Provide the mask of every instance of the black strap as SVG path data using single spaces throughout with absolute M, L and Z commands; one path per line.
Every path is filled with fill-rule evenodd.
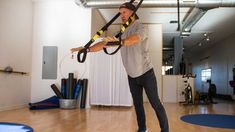
M 122 26 L 120 32 L 114 37 L 119 37 L 119 41 L 114 43 L 116 44 L 114 45 L 119 45 L 117 49 L 113 52 L 112 53 L 108 53 L 106 48 L 103 48 L 104 52 L 109 55 L 113 55 L 113 54 L 117 53 L 118 50 L 122 47 L 121 40 L 121 36 L 125 31 L 128 26 L 134 21 L 134 17 L 136 13 L 143 1 L 144 0 L 141 0 L 138 4 L 137 6 L 130 17 L 128 19 Z M 113 42 L 110 43 L 109 41 L 108 45 L 111 45 L 112 43 Z
M 120 13 L 119 13 L 115 15 L 105 26 L 101 28 L 102 29 L 98 31 L 92 38 L 84 47 L 84 49 L 80 50 L 77 55 L 77 58 L 78 62 L 82 63 L 85 62 L 87 54 L 87 51 L 92 43 L 104 33 L 104 31 L 106 31 L 109 26 L 120 16 Z M 81 56 L 83 53 L 83 55 L 81 60 Z
M 92 38 L 84 47 L 84 49 L 80 50 L 77 55 L 77 58 L 78 62 L 82 63 L 85 62 L 87 54 L 87 51 L 93 42 L 103 34 L 107 29 L 120 15 L 120 13 L 117 13 L 105 26 L 101 28 L 102 29 L 98 31 Z M 131 0 L 130 3 L 132 3 L 136 0 Z M 82 55 L 83 53 L 83 57 Z
M 104 52 L 109 55 L 112 55 L 118 52 L 118 51 L 122 46 L 121 40 L 122 42 L 121 37 L 121 35 L 119 35 L 121 32 L 120 33 L 115 36 L 115 37 L 119 37 L 119 41 L 111 42 L 109 42 L 105 45 L 109 46 L 110 45 L 111 46 L 118 45 L 118 47 L 114 52 L 110 53 L 108 53 L 107 48 L 103 48 Z

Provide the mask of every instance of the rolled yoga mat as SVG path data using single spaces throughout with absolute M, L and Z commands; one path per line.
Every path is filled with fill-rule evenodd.
M 29 109 L 32 110 L 41 110 L 48 109 L 59 108 L 59 98 L 57 96 L 53 96 L 49 98 L 39 102 L 33 103 L 29 103 Z
M 62 94 L 60 92 L 55 84 L 52 84 L 51 87 L 54 92 L 57 96 L 58 97 L 61 99 L 63 99 L 64 98 Z
M 75 77 L 73 81 L 74 83 L 72 91 L 72 99 L 74 99 L 74 93 L 77 86 L 78 81 Z
M 81 99 L 80 108 L 85 108 L 86 102 L 86 96 L 88 83 L 88 79 L 83 79 L 83 82 L 81 90 Z
M 73 99 L 78 99 L 81 89 L 81 86 L 82 82 L 81 84 L 82 80 L 80 79 L 79 79 L 74 89 L 73 95 Z
M 69 73 L 69 76 L 67 80 L 67 99 L 72 99 L 72 94 L 73 96 L 72 92 L 73 94 L 74 82 L 74 74 L 73 73 Z
M 66 81 L 66 79 L 64 78 L 62 79 L 61 80 L 61 93 L 65 99 L 68 97 L 66 96 L 67 94 Z

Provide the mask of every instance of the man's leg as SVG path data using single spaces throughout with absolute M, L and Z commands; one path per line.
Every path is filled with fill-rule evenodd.
M 152 68 L 151 70 L 145 73 L 142 79 L 144 80 L 144 85 L 143 83 L 146 93 L 151 105 L 155 111 L 156 114 L 158 118 L 161 129 L 161 132 L 169 132 L 169 129 L 167 116 L 164 108 L 160 101 L 158 94 L 157 84 L 156 77 L 153 70 Z
M 145 131 L 146 129 L 146 124 L 145 113 L 143 103 L 143 87 L 140 85 L 138 83 L 136 78 L 132 78 L 128 76 L 128 80 L 130 88 L 130 91 L 132 95 L 134 105 L 136 113 L 138 125 L 139 129 L 138 132 Z

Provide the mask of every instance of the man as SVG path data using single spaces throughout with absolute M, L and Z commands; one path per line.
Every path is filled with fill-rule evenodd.
M 168 122 L 166 112 L 159 99 L 158 94 L 156 78 L 154 73 L 153 66 L 150 61 L 148 48 L 146 41 L 147 41 L 147 37 L 137 15 L 135 15 L 135 19 L 129 26 L 121 36 L 122 42 L 121 54 L 123 63 L 125 68 L 128 75 L 128 80 L 135 108 L 137 118 L 138 126 L 138 132 L 147 132 L 145 115 L 143 101 L 143 88 L 145 88 L 146 93 L 149 100 L 157 116 L 161 128 L 161 132 L 169 132 Z M 132 14 L 136 7 L 132 4 L 127 2 L 121 5 L 119 9 L 120 14 L 122 22 L 125 23 Z M 102 42 L 97 43 L 89 48 L 88 52 L 94 52 L 102 50 L 105 46 L 106 49 L 109 46 L 106 46 L 107 42 L 118 41 L 118 39 L 114 37 L 105 37 Z M 78 51 L 82 49 L 82 47 L 78 47 L 80 48 L 74 48 L 70 50 L 73 52 Z

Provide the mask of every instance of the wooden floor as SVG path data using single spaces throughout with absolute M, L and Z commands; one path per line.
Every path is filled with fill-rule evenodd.
M 84 109 L 64 110 L 60 109 L 31 111 L 26 108 L 14 110 L 0 112 L 0 122 L 13 122 L 26 124 L 32 127 L 35 132 L 136 132 L 136 124 L 135 115 L 133 107 L 93 107 L 89 109 Z M 220 102 L 217 104 L 209 105 L 205 105 L 183 106 L 178 104 L 170 103 L 165 103 L 164 106 L 167 112 L 170 128 L 170 132 L 234 132 L 234 129 L 227 129 L 213 128 L 195 125 L 189 124 L 182 121 L 180 119 L 181 116 L 187 114 L 200 113 L 227 114 L 231 115 L 235 115 L 235 102 Z M 150 105 L 151 104 L 146 103 L 145 106 L 146 111 L 147 125 L 149 132 L 158 132 L 160 131 L 157 119 Z

